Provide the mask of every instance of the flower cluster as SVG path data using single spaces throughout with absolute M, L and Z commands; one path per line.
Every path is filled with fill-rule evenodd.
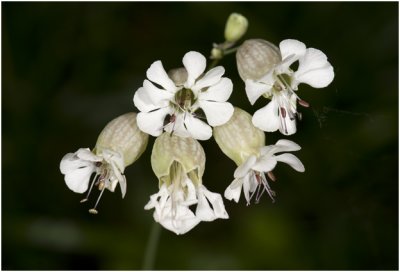
M 301 82 L 315 88 L 327 87 L 334 78 L 333 68 L 324 53 L 317 49 L 307 48 L 302 42 L 291 39 L 282 40 L 278 47 L 268 41 L 260 39 L 249 39 L 236 46 L 247 30 L 249 21 L 241 15 L 234 13 L 228 18 L 225 29 L 225 42 L 213 45 L 210 58 L 214 61 L 207 67 L 207 60 L 200 52 L 190 51 L 183 56 L 182 62 L 183 66 L 167 71 L 160 60 L 153 62 L 147 70 L 143 84 L 134 93 L 133 102 L 140 113 L 127 113 L 111 121 L 101 133 L 93 150 L 82 148 L 76 152 L 66 154 L 61 161 L 60 168 L 68 188 L 77 193 L 89 192 L 82 202 L 86 202 L 93 187 L 97 186 L 101 194 L 90 212 L 95 214 L 97 205 L 105 189 L 113 192 L 119 183 L 124 198 L 127 188 L 124 169 L 138 159 L 146 148 L 149 135 L 156 137 L 151 154 L 151 166 L 158 180 L 158 192 L 151 195 L 148 203 L 144 206 L 145 210 L 153 210 L 153 219 L 165 228 L 179 235 L 189 231 L 201 222 L 229 218 L 221 194 L 209 191 L 203 182 L 206 158 L 203 148 L 199 141 L 204 141 L 213 137 L 224 154 L 236 163 L 237 168 L 233 174 L 234 179 L 227 187 L 224 193 L 226 199 L 239 202 L 242 191 L 248 206 L 253 201 L 257 204 L 265 193 L 274 203 L 276 195 L 269 183 L 276 180 L 273 170 L 279 162 L 287 164 L 300 173 L 306 170 L 299 159 L 290 153 L 302 149 L 299 145 L 289 139 L 280 139 L 274 144 L 266 145 L 265 132 L 279 131 L 284 135 L 292 135 L 297 131 L 296 122 L 302 118 L 296 104 L 306 107 L 310 106 L 296 94 Z M 236 51 L 237 71 L 245 84 L 235 89 L 243 88 L 252 106 L 262 96 L 268 100 L 267 104 L 252 115 L 228 102 L 233 90 L 232 80 L 224 76 L 225 68 L 216 65 L 221 59 Z

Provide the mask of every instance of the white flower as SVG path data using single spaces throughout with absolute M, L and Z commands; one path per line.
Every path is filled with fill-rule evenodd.
M 177 234 L 183 234 L 189 231 L 193 228 L 201 221 L 212 221 L 218 218 L 229 218 L 225 209 L 221 195 L 216 193 L 211 192 L 200 182 L 196 182 L 196 178 L 185 172 L 182 165 L 175 161 L 172 165 L 170 171 L 173 177 L 169 185 L 165 181 L 161 186 L 159 192 L 151 196 L 149 201 L 145 208 L 147 210 L 154 208 L 155 210 L 153 216 L 155 221 L 160 223 L 165 228 Z M 197 204 L 195 213 L 188 207 Z
M 126 179 L 123 173 L 125 168 L 123 157 L 120 153 L 108 149 L 104 149 L 97 155 L 91 152 L 89 148 L 82 148 L 74 153 L 68 153 L 61 159 L 60 168 L 61 173 L 65 175 L 65 181 L 69 189 L 77 193 L 83 193 L 88 190 L 90 178 L 94 172 L 95 173 L 88 194 L 81 202 L 87 201 L 87 199 L 94 185 L 98 186 L 99 190 L 101 190 L 99 197 L 93 209 L 89 210 L 92 213 L 97 213 L 96 207 L 105 189 L 107 189 L 114 193 L 116 185 L 119 184 L 121 189 L 122 197 L 124 197 L 126 193 Z
M 176 85 L 169 77 L 163 67 L 161 61 L 154 62 L 147 71 L 147 78 L 150 80 L 144 80 L 143 86 L 137 90 L 134 96 L 134 104 L 140 111 L 137 117 L 137 122 L 140 129 L 149 134 L 155 136 L 159 136 L 163 131 L 172 132 L 177 135 L 183 137 L 190 137 L 201 140 L 208 140 L 212 135 L 212 130 L 210 126 L 216 126 L 224 124 L 229 120 L 233 113 L 233 106 L 228 102 L 226 102 L 231 94 L 233 86 L 231 80 L 222 76 L 224 73 L 224 68 L 220 66 L 213 68 L 203 75 L 206 68 L 206 58 L 200 53 L 191 51 L 185 54 L 183 58 L 183 64 L 187 72 L 187 80 L 182 84 Z M 207 120 L 208 124 L 198 119 L 198 114 L 195 112 L 200 109 L 203 111 Z
M 242 164 L 238 167 L 234 173 L 234 181 L 229 185 L 225 191 L 224 196 L 229 200 L 239 201 L 242 188 L 243 186 L 243 192 L 248 205 L 255 194 L 255 200 L 257 204 L 265 191 L 267 192 L 274 202 L 275 193 L 270 187 L 267 179 L 264 173 L 272 180 L 274 180 L 274 177 L 271 171 L 274 169 L 278 161 L 286 163 L 297 171 L 301 172 L 305 171 L 304 167 L 300 160 L 294 155 L 287 153 L 276 155 L 274 154 L 281 152 L 294 151 L 301 150 L 300 146 L 293 142 L 288 140 L 280 140 L 274 145 L 265 146 L 260 148 L 260 152 L 258 157 L 252 155 Z
M 151 196 L 145 210 L 154 209 L 153 219 L 167 229 L 178 234 L 183 234 L 187 232 L 197 225 L 201 221 L 212 221 L 218 218 L 228 218 L 221 195 L 216 193 L 211 192 L 202 184 L 202 178 L 205 168 L 205 163 L 206 159 L 204 150 L 198 141 L 192 138 L 184 138 L 166 133 L 164 133 L 154 141 L 151 159 L 152 168 L 159 181 L 159 192 Z
M 246 79 L 246 92 L 249 100 L 253 105 L 259 97 L 263 95 L 272 100 L 266 106 L 255 112 L 252 121 L 255 126 L 265 131 L 272 132 L 279 129 L 282 134 L 289 135 L 296 132 L 296 116 L 301 117 L 297 111 L 297 100 L 301 106 L 308 107 L 308 103 L 300 99 L 295 92 L 301 82 L 316 88 L 322 88 L 328 86 L 332 81 L 334 77 L 334 73 L 332 65 L 328 62 L 325 54 L 318 49 L 308 48 L 301 42 L 296 40 L 286 39 L 279 44 L 282 61 L 278 63 L 265 75 L 258 80 Z M 290 67 L 297 60 L 299 63 L 297 71 L 293 71 Z

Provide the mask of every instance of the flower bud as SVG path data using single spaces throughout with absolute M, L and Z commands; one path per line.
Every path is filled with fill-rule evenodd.
M 216 47 L 211 50 L 211 54 L 210 58 L 213 59 L 221 59 L 223 56 L 223 51 L 219 48 Z
M 168 76 L 172 79 L 176 86 L 183 86 L 186 81 L 187 81 L 188 75 L 188 74 L 185 68 L 183 67 L 180 68 L 172 69 L 168 72 Z
M 265 145 L 265 133 L 252 125 L 252 116 L 245 111 L 235 106 L 233 117 L 224 125 L 215 127 L 213 131 L 214 137 L 217 143 L 225 155 L 231 159 L 239 166 L 252 155 L 257 156 L 261 147 Z
M 146 148 L 148 141 L 148 135 L 142 132 L 138 127 L 136 123 L 136 119 L 137 113 L 131 112 L 122 115 L 114 119 L 107 124 L 98 137 L 94 151 L 96 155 L 102 154 L 103 150 L 112 150 L 116 152 L 120 152 L 123 156 L 125 167 L 131 164 L 139 158 Z
M 225 30 L 225 37 L 226 41 L 231 42 L 235 42 L 239 40 L 246 32 L 248 27 L 248 21 L 245 17 L 240 14 L 236 13 L 232 13 L 229 17 L 226 23 Z
M 239 48 L 236 53 L 237 66 L 239 74 L 243 81 L 247 81 L 245 80 L 248 79 L 256 80 L 267 74 L 273 67 L 281 61 L 281 55 L 278 47 L 271 43 L 267 41 L 260 39 L 251 39 L 245 41 Z
M 184 138 L 166 133 L 164 133 L 155 140 L 151 157 L 151 162 L 152 168 L 157 177 L 161 180 L 165 177 L 175 174 L 170 172 L 171 166 L 175 161 L 182 166 L 184 172 L 190 176 L 193 175 L 196 180 L 201 182 L 201 178 L 203 175 L 205 167 L 205 154 L 203 149 L 199 142 L 192 138 Z M 163 180 L 167 182 L 169 180 Z

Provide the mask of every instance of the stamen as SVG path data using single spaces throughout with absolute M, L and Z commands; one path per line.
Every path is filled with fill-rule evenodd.
M 251 200 L 256 192 L 258 191 L 256 190 L 254 190 L 250 196 L 248 201 L 246 205 L 249 206 L 251 204 Z M 259 175 L 255 172 L 252 172 L 253 176 L 253 179 L 254 177 L 257 181 L 259 185 L 260 184 L 260 180 L 258 179 L 260 179 Z M 258 184 L 257 189 L 259 186 Z
M 286 89 L 287 85 L 283 78 L 281 77 L 283 76 L 278 75 L 277 77 L 277 81 L 275 81 L 279 84 L 276 87 L 276 88 L 278 91 L 282 91 Z
M 286 110 L 282 107 L 280 107 L 281 116 L 284 118 L 286 117 Z
M 287 83 L 282 75 L 278 75 L 278 80 L 282 86 L 283 88 L 281 89 L 286 89 L 292 92 L 293 94 L 293 90 L 289 84 Z
M 275 201 L 274 196 L 276 195 L 274 191 L 270 188 L 269 184 L 264 174 L 265 173 L 261 173 L 262 177 L 262 183 L 264 187 L 264 189 L 265 189 L 272 200 L 273 204 Z
M 94 185 L 97 177 L 100 175 L 98 174 L 96 174 L 92 181 L 90 188 L 85 198 L 80 201 L 80 203 L 83 203 L 87 201 Z
M 299 105 L 300 105 L 307 108 L 309 107 L 309 103 L 301 99 L 298 99 L 298 101 Z
M 170 136 L 172 136 L 175 129 L 176 121 L 175 123 L 175 119 L 174 117 L 173 126 L 171 130 Z
M 256 199 L 256 204 L 258 204 L 262 196 L 265 191 L 265 187 L 263 187 L 263 189 L 260 194 L 257 194 Z M 258 187 L 261 188 L 261 186 Z
M 283 127 L 286 134 L 288 134 L 287 126 L 286 123 L 285 118 L 280 118 L 282 127 Z
M 273 181 L 276 181 L 276 178 L 272 171 L 268 171 L 270 172 L 267 172 L 268 177 Z
M 255 200 L 255 204 L 258 204 L 262 196 L 266 191 L 270 197 L 271 198 L 273 203 L 275 202 L 274 196 L 276 195 L 269 185 L 264 173 L 257 172 L 253 172 L 253 178 L 255 178 L 258 184 L 256 189 L 251 195 L 248 202 L 247 201 L 247 206 L 249 206 L 254 195 L 256 195 Z M 275 177 L 271 171 L 267 173 L 271 180 L 276 180 Z
M 94 208 L 91 209 L 90 208 L 89 213 L 94 214 L 98 214 L 98 210 L 97 212 L 96 208 L 99 202 L 106 187 L 104 186 L 101 191 L 99 196 L 94 207 Z

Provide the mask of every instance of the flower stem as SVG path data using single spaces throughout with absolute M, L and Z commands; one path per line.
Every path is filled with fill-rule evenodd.
M 209 70 L 215 67 L 219 62 L 222 58 L 218 59 L 214 59 L 208 67 L 207 70 Z
M 213 62 L 208 66 L 207 70 L 209 70 L 215 67 L 224 56 L 231 54 L 236 52 L 239 47 L 234 47 L 236 48 L 226 49 L 222 49 L 222 56 L 221 56 L 218 58 L 213 59 Z
M 236 52 L 239 47 L 235 47 L 235 48 L 228 49 L 223 51 L 223 55 L 225 56 L 226 55 Z
M 157 249 L 161 231 L 161 229 L 160 225 L 156 222 L 154 222 L 149 236 L 146 248 L 145 253 L 142 269 L 143 270 L 153 270 L 154 268 L 154 262 L 156 258 Z

